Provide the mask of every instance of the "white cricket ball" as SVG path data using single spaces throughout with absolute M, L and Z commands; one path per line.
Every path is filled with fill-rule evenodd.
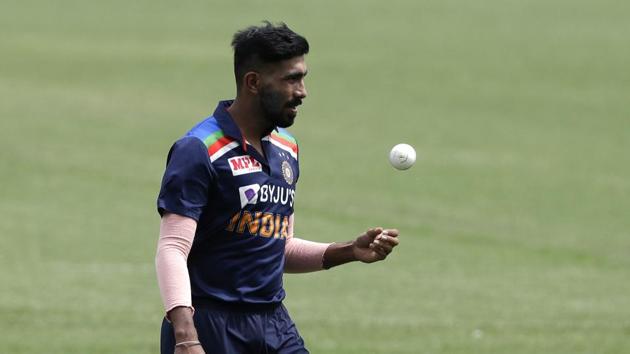
M 393 167 L 399 170 L 405 170 L 410 168 L 415 163 L 416 159 L 416 152 L 413 147 L 407 144 L 396 144 L 391 150 L 389 156 L 389 160 Z

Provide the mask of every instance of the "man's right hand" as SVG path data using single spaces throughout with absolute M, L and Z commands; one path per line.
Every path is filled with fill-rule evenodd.
M 167 313 L 168 318 L 171 322 L 174 329 L 175 343 L 179 343 L 191 341 L 198 341 L 198 336 L 194 325 L 193 314 L 193 310 L 188 307 L 176 307 Z M 195 345 L 188 347 L 176 347 L 174 353 L 175 354 L 205 354 L 205 353 L 201 345 Z
M 205 354 L 205 352 L 200 344 L 195 346 L 189 347 L 188 348 L 184 347 L 179 347 L 175 349 L 174 354 Z

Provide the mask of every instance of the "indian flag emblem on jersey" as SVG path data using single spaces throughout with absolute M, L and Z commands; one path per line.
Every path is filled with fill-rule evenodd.
M 292 185 L 294 181 L 294 174 L 292 169 L 290 165 L 287 161 L 283 161 L 282 164 L 282 174 L 286 182 L 290 185 Z

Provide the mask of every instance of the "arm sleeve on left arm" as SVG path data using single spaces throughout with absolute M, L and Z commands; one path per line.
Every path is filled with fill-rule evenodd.
M 284 271 L 287 273 L 303 273 L 323 270 L 323 256 L 330 243 L 322 243 L 305 240 L 294 237 L 294 215 L 291 215 L 289 222 L 288 234 L 285 247 L 285 266 Z

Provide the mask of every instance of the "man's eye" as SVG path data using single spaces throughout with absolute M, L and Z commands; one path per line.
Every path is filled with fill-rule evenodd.
M 293 75 L 295 76 L 290 76 L 286 77 L 286 80 L 290 82 L 295 82 L 299 81 L 304 77 L 301 75 Z

